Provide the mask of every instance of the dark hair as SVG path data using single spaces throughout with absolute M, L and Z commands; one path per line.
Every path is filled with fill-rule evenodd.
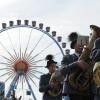
M 71 42 L 70 47 L 72 49 L 74 49 L 76 42 L 77 44 L 78 33 L 77 32 L 73 32 L 69 34 L 71 35 L 68 36 L 68 40 Z

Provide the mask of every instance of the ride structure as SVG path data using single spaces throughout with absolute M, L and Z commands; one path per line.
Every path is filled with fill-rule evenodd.
M 13 91 L 16 85 L 17 88 L 18 84 L 22 84 L 22 88 L 23 86 L 23 84 L 26 83 L 28 87 L 32 94 L 33 99 L 36 100 L 37 100 L 37 96 L 36 98 L 34 91 L 34 88 L 32 88 L 32 82 L 33 84 L 33 85 L 38 87 L 36 81 L 34 80 L 39 80 L 39 77 L 40 75 L 45 73 L 44 67 L 45 65 L 45 58 L 47 54 L 53 54 L 58 62 L 61 61 L 61 60 L 64 55 L 64 51 L 66 48 L 66 43 L 64 42 L 62 42 L 62 38 L 61 36 L 57 36 L 56 31 L 54 31 L 50 32 L 50 27 L 46 27 L 44 30 L 43 23 L 39 23 L 39 24 L 38 28 L 36 25 L 36 21 L 33 21 L 29 22 L 29 20 L 24 20 L 22 24 L 22 21 L 18 19 L 16 25 L 14 25 L 14 21 L 9 21 L 9 25 L 8 27 L 6 23 L 2 23 L 2 28 L 0 31 L 0 71 L 1 71 L 0 75 L 0 79 L 4 81 L 6 86 L 7 81 L 9 81 L 10 79 L 9 86 L 9 87 L 6 93 L 6 97 L 9 98 L 11 95 L 11 91 Z M 60 66 L 60 62 L 59 65 L 57 66 Z M 31 80 L 31 85 L 30 83 Z

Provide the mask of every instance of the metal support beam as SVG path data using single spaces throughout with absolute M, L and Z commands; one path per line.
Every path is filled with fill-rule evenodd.
M 25 77 L 26 81 L 31 92 L 34 99 L 35 100 L 37 100 L 34 93 L 32 89 L 26 76 Z
M 19 75 L 17 73 L 16 75 L 12 81 L 10 85 L 10 87 L 7 94 L 6 95 L 6 96 L 8 99 L 11 95 L 11 91 L 13 90 L 16 83 L 19 77 Z

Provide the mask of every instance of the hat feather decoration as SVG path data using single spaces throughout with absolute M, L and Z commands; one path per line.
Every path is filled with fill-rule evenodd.
M 50 54 L 48 55 L 47 55 L 45 59 L 48 61 L 52 61 L 54 58 L 54 56 Z
M 46 67 L 47 69 L 50 65 L 51 64 L 56 64 L 58 63 L 53 60 L 54 58 L 54 56 L 50 54 L 48 55 L 47 55 L 45 59 L 47 60 L 47 64 Z M 57 65 L 56 67 L 58 68 Z

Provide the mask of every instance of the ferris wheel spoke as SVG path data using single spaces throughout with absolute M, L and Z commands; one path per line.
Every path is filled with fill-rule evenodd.
M 34 69 L 36 69 L 36 67 L 30 66 L 29 70 Z
M 14 72 L 14 70 L 12 69 L 7 69 L 6 71 Z M 11 73 L 8 73 L 9 76 Z
M 4 70 L 6 69 L 13 70 L 10 68 L 0 68 L 0 70 Z
M 37 63 L 45 60 L 46 59 L 39 59 L 41 60 L 33 61 L 33 63 Z M 55 56 L 56 56 L 62 53 L 59 52 L 54 55 Z
M 37 65 L 33 62 L 28 61 L 29 64 L 34 66 Z
M 34 72 L 33 70 L 37 70 L 37 68 L 32 66 L 32 67 L 29 68 L 30 73 L 31 71 Z
M 35 77 L 36 78 L 40 80 L 41 79 L 34 74 L 35 73 L 30 72 L 30 75 Z
M 33 69 L 44 67 L 45 66 L 35 66 L 37 65 L 34 66 L 30 65 L 30 70 Z
M 1 77 L 11 73 L 13 72 L 9 71 L 8 72 L 1 75 L 0 76 Z
M 5 84 L 10 78 L 14 78 L 15 77 L 13 72 L 5 81 Z
M 5 92 L 5 94 L 7 94 L 10 88 L 10 86 Z
M 0 64 L 8 66 L 12 65 L 10 63 L 0 62 Z
M 16 74 L 10 84 L 10 87 L 6 95 L 6 97 L 8 97 L 9 98 L 11 94 L 12 89 L 13 90 L 17 80 L 18 80 L 19 75 L 17 74 Z
M 34 47 L 30 52 L 27 57 L 28 58 L 29 58 L 38 45 L 42 39 L 44 35 L 44 33 L 39 39 Z
M 34 62 L 35 63 L 40 62 L 45 60 L 46 59 L 41 59 Z
M 13 55 L 14 59 L 15 57 L 15 61 L 14 61 L 15 63 L 18 58 L 18 54 L 16 58 L 16 55 Z
M 24 60 L 33 65 L 34 65 L 36 64 L 32 61 L 27 60 L 29 59 L 23 58 Z
M 22 78 L 22 88 L 23 90 L 24 79 L 24 75 Z
M 18 60 L 20 57 L 20 53 L 18 53 Z
M 19 30 L 19 56 L 21 59 L 21 51 L 22 53 L 21 46 L 21 42 L 20 31 L 20 27 Z
M 24 59 L 24 56 L 22 52 L 21 55 L 21 59 Z
M 4 85 L 1 85 L 0 88 L 1 91 L 4 90 Z
M 2 68 L 11 68 L 9 69 L 8 70 L 12 69 L 10 70 L 14 70 L 13 66 L 9 65 L 8 65 L 5 67 Z
M 15 73 L 14 72 L 11 68 L 11 71 L 9 68 L 7 71 L 9 76 L 11 73 Z
M 32 93 L 32 95 L 34 99 L 35 100 L 37 100 L 33 91 L 29 83 L 27 76 L 25 76 L 25 79 L 28 85 L 28 86 Z
M 19 77 L 19 84 L 21 81 L 21 77 Z
M 34 29 L 31 29 L 28 40 L 26 48 L 24 53 L 24 57 L 25 57 L 29 44 L 31 38 L 32 30 Z
M 44 73 L 43 72 L 32 69 L 29 71 L 36 73 L 36 72 L 40 74 L 46 74 Z
M 32 61 L 33 63 L 37 63 L 45 60 L 46 59 L 39 59 L 41 60 Z
M 19 78 L 19 76 L 16 82 L 16 89 L 18 85 Z
M 15 60 L 15 59 L 12 54 L 8 51 L 6 47 L 0 42 L 0 44 L 4 49 L 13 59 L 14 62 Z
M 41 59 L 40 60 L 32 61 L 32 60 L 29 62 L 37 63 L 45 60 L 46 59 Z M 56 56 L 62 53 L 59 52 L 54 55 L 55 56 Z
M 50 43 L 47 47 L 40 51 L 40 52 L 30 59 L 31 60 L 35 58 L 41 54 L 43 52 L 50 47 L 53 43 Z
M 17 55 L 16 51 L 13 44 L 10 36 L 8 32 L 6 30 L 8 38 L 12 46 L 14 52 L 16 56 L 16 58 L 18 58 Z
M 20 49 L 20 60 L 22 56 L 21 51 L 21 46 Z
M 36 63 L 32 62 L 35 60 L 31 61 L 27 59 L 25 59 L 26 61 L 33 65 Z
M 30 73 L 27 73 L 27 77 L 31 80 L 33 84 L 37 87 L 37 86 L 34 80 L 31 78 Z
M 29 77 L 33 84 L 38 88 L 37 84 L 35 82 L 32 78 L 34 78 L 30 75 L 32 74 L 29 74 Z
M 13 60 L 11 60 L 11 59 L 4 56 L 0 55 L 1 57 L 11 62 L 13 62 Z

